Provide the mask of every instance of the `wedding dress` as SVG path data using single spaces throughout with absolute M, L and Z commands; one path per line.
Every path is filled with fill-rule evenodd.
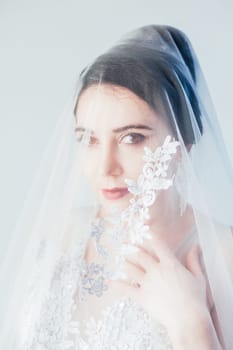
M 114 301 L 108 302 L 108 306 L 100 307 L 88 304 L 85 317 L 82 312 L 82 306 L 77 299 L 77 285 L 79 284 L 80 272 L 82 268 L 84 252 L 86 247 L 87 240 L 83 239 L 77 244 L 72 246 L 58 259 L 52 279 L 49 295 L 42 307 L 41 315 L 36 328 L 33 338 L 27 341 L 22 348 L 22 350 L 30 350 L 34 349 L 47 350 L 47 349 L 54 350 L 64 349 L 71 350 L 127 350 L 131 349 L 140 350 L 168 350 L 173 348 L 166 328 L 158 321 L 152 320 L 146 311 L 129 298 L 123 296 Z M 185 239 L 176 248 L 175 253 L 181 261 L 193 243 L 197 241 L 195 229 L 193 229 L 185 235 Z M 77 222 L 78 214 L 74 212 L 69 234 L 74 237 L 77 231 L 84 228 L 82 227 L 83 221 Z M 82 220 L 85 215 L 85 221 L 89 222 L 90 210 L 85 212 L 82 212 Z M 96 308 L 95 312 L 92 310 Z
M 192 324 L 195 296 L 189 288 L 183 289 L 183 276 L 199 285 L 199 280 L 186 261 L 191 249 L 197 245 L 200 249 L 200 265 L 205 281 L 205 306 L 211 315 L 219 342 L 223 350 L 232 350 L 233 298 L 233 248 L 232 229 L 233 187 L 232 168 L 226 152 L 218 123 L 198 61 L 191 44 L 183 32 L 168 26 L 147 25 L 128 34 L 84 69 L 72 97 L 58 121 L 45 154 L 38 167 L 37 175 L 23 206 L 20 218 L 12 234 L 12 241 L 4 257 L 0 272 L 0 350 L 166 350 L 175 348 L 171 328 L 180 324 L 181 316 L 185 312 L 187 324 Z M 143 294 L 146 279 L 149 274 L 144 265 L 145 254 L 151 262 L 155 279 L 147 294 Z M 163 248 L 175 274 L 160 273 L 162 268 L 168 268 L 158 250 Z M 199 339 L 187 331 L 185 322 L 184 333 L 197 348 Z M 179 299 L 177 294 L 180 289 L 185 292 Z M 166 247 L 159 245 L 158 236 Z M 141 258 L 131 263 L 137 254 Z M 163 310 L 167 311 L 164 319 Z

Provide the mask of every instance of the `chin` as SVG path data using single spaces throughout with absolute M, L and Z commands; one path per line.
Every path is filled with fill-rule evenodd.
M 117 208 L 120 210 L 123 210 L 127 208 L 130 204 L 130 200 L 131 196 L 128 195 L 127 198 L 124 198 L 116 200 L 109 200 L 101 198 L 101 199 L 99 202 L 101 209 L 103 212 L 104 213 L 112 213 L 112 209 Z

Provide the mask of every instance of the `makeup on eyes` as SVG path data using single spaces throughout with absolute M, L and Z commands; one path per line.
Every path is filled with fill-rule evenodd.
M 131 144 L 138 144 L 144 141 L 147 137 L 145 135 L 138 133 L 132 132 L 124 135 L 121 135 L 119 139 L 120 141 L 120 143 Z M 128 138 L 128 142 L 127 140 Z
M 115 134 L 122 133 L 119 137 L 120 143 L 131 144 L 138 144 L 146 140 L 151 135 L 146 135 L 137 131 L 142 130 L 149 131 L 153 131 L 155 130 L 151 127 L 147 125 L 139 124 L 134 124 L 132 125 L 128 125 L 113 129 L 112 132 Z M 89 129 L 85 129 L 84 127 L 76 127 L 75 130 L 78 136 L 76 140 L 80 142 L 84 141 L 85 143 L 84 137 L 88 140 L 87 144 L 94 144 L 98 143 L 98 138 L 94 138 L 94 133 L 93 131 Z M 124 142 L 124 139 L 127 139 L 128 137 L 128 141 Z

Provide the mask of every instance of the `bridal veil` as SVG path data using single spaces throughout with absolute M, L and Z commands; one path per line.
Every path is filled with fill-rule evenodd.
M 227 350 L 233 349 L 232 327 L 233 323 L 233 243 L 232 234 L 233 182 L 231 165 L 227 156 L 217 119 L 198 60 L 189 41 L 182 32 L 171 27 L 150 25 L 140 28 L 126 35 L 110 49 L 98 57 L 82 71 L 73 96 L 59 119 L 43 158 L 38 167 L 37 175 L 25 201 L 20 218 L 12 235 L 12 240 L 0 270 L 1 295 L 0 300 L 0 347 L 5 350 L 54 349 L 80 349 L 88 349 L 82 337 L 82 319 L 94 317 L 98 311 L 89 303 L 90 298 L 97 300 L 97 309 L 101 307 L 101 301 L 108 289 L 108 279 L 123 279 L 122 269 L 125 254 L 133 247 L 127 243 L 139 244 L 150 239 L 151 232 L 150 223 L 159 212 L 159 225 L 167 225 L 169 221 L 181 219 L 189 209 L 192 214 L 192 225 L 182 226 L 183 231 L 195 233 L 193 237 L 201 248 L 203 268 L 208 282 L 210 307 L 214 307 L 222 341 Z M 148 110 L 159 116 L 154 132 L 147 130 L 145 147 L 134 146 L 142 141 L 137 133 L 119 138 L 119 152 L 132 175 L 117 184 L 111 181 L 97 185 L 110 189 L 119 186 L 129 189 L 123 206 L 119 206 L 116 199 L 120 192 L 104 191 L 108 210 L 103 211 L 97 193 L 88 180 L 98 180 L 98 173 L 102 165 L 100 155 L 101 144 L 91 131 L 107 127 L 101 118 L 107 116 L 116 122 L 120 118 L 125 101 L 124 91 L 129 91 L 146 103 Z M 188 246 L 189 236 L 183 235 L 179 246 L 174 247 L 174 253 L 182 260 Z M 96 256 L 85 264 L 82 254 L 88 241 L 92 241 Z M 113 90 L 115 110 L 102 98 L 104 90 L 107 97 L 109 87 Z M 137 177 L 131 171 L 134 164 L 142 165 Z M 159 126 L 160 121 L 166 125 L 166 130 Z M 79 103 L 85 97 L 85 106 Z M 92 91 L 91 96 L 86 95 L 86 91 Z M 57 292 L 61 281 L 63 288 Z M 173 241 L 172 232 L 168 238 Z M 121 87 L 117 94 L 116 87 Z M 71 264 L 70 256 L 74 257 Z

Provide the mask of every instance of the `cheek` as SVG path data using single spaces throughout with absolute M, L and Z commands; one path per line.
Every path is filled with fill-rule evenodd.
M 121 152 L 121 156 L 120 156 L 122 168 L 123 169 L 124 177 L 128 179 L 137 180 L 138 176 L 142 173 L 144 163 L 143 158 L 144 153 L 142 149 L 139 149 L 133 148 L 124 152 Z
M 85 153 L 82 158 L 81 164 L 83 175 L 91 187 L 93 188 L 95 187 L 96 179 L 96 172 L 98 165 L 97 157 L 92 157 L 90 153 L 86 152 Z

